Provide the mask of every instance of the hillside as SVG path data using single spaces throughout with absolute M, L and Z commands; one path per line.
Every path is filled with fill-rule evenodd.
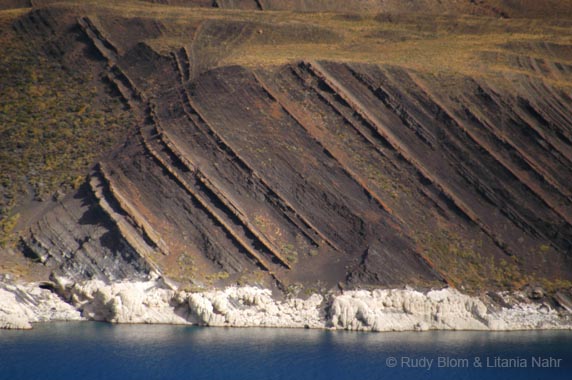
M 283 291 L 312 293 L 339 287 L 439 287 L 448 284 L 469 292 L 539 285 L 550 291 L 572 286 L 572 21 L 569 3 L 553 1 L 553 7 L 538 8 L 537 2 L 527 1 L 396 1 L 323 2 L 264 0 L 212 1 L 139 2 L 53 1 L 9 2 L 14 9 L 0 11 L 3 51 L 1 149 L 4 247 L 0 256 L 0 272 L 42 281 L 52 273 L 74 279 L 116 280 L 146 278 L 151 271 L 190 288 L 256 283 Z

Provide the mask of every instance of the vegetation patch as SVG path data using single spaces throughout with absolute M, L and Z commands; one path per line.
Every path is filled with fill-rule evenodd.
M 33 198 L 40 200 L 46 199 L 59 190 L 65 192 L 80 185 L 88 168 L 96 159 L 124 137 L 126 131 L 133 123 L 131 116 L 117 97 L 101 96 L 101 81 L 93 82 L 88 73 L 66 71 L 61 64 L 36 50 L 13 31 L 11 25 L 19 14 L 15 12 L 0 12 L 0 44 L 2 51 L 0 58 L 0 178 L 0 218 L 5 224 L 16 206 L 20 205 L 24 199 Z
M 479 252 L 480 242 L 471 240 L 465 240 L 454 233 L 444 230 L 439 230 L 434 233 L 425 233 L 417 235 L 417 242 L 424 248 L 425 253 L 440 271 L 447 274 L 447 278 L 452 285 L 472 291 L 478 291 L 492 288 L 517 289 L 528 283 L 529 279 L 520 272 L 517 259 L 513 257 L 496 261 L 493 257 L 483 255 Z
M 283 244 L 281 248 L 284 255 L 289 264 L 295 265 L 298 261 L 298 253 L 295 249 L 294 245 L 290 244 Z

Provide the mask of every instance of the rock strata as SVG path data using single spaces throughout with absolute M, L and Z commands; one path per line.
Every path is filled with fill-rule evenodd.
M 78 281 L 99 280 L 108 283 L 143 281 L 155 272 L 177 281 L 223 288 L 236 283 L 255 284 L 271 289 L 303 288 L 304 294 L 341 285 L 350 288 L 438 288 L 446 284 L 472 291 L 483 289 L 516 289 L 522 284 L 555 284 L 568 289 L 572 283 L 570 252 L 572 245 L 572 122 L 570 42 L 562 39 L 561 26 L 569 22 L 538 14 L 535 2 L 505 7 L 511 18 L 493 23 L 483 8 L 470 2 L 426 0 L 383 1 L 384 13 L 373 17 L 380 1 L 216 1 L 217 6 L 239 11 L 169 8 L 169 4 L 213 5 L 204 0 L 164 0 L 162 5 L 130 4 L 130 12 L 117 12 L 117 5 L 43 2 L 14 20 L 13 30 L 49 61 L 62 63 L 71 72 L 83 72 L 104 80 L 107 91 L 98 96 L 128 105 L 133 122 L 119 148 L 101 154 L 81 187 L 24 219 L 18 227 L 21 254 L 39 260 L 51 273 Z M 257 3 L 262 10 L 344 11 L 318 18 L 287 12 L 250 12 Z M 541 18 L 525 23 L 511 17 L 525 9 Z M 425 16 L 444 7 L 452 12 L 437 19 Z M 422 60 L 410 63 L 411 43 Z M 344 14 L 350 5 L 352 9 L 366 14 Z M 380 45 L 391 54 L 375 54 Z M 468 11 L 476 18 L 454 16 Z M 158 16 L 173 11 L 177 18 Z M 542 299 L 542 291 L 530 295 Z

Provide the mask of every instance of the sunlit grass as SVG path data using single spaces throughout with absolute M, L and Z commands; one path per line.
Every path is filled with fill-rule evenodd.
M 0 12 L 0 46 L 2 53 L 0 61 L 0 222 L 10 219 L 13 208 L 18 205 L 26 198 L 47 199 L 58 190 L 77 188 L 83 179 L 86 171 L 98 156 L 118 142 L 133 123 L 129 114 L 117 98 L 100 97 L 101 88 L 94 86 L 87 73 L 71 73 L 63 68 L 60 63 L 45 56 L 12 30 L 12 22 L 27 10 Z M 0 231 L 0 242 L 5 241 L 5 235 L 11 231 L 3 227 Z
M 69 0 L 60 2 L 58 6 L 72 8 L 87 14 L 96 14 L 100 17 L 112 16 L 149 18 L 162 21 L 168 30 L 167 34 L 156 40 L 146 41 L 155 49 L 163 53 L 191 43 L 191 39 L 186 35 L 176 35 L 178 30 L 189 24 L 197 25 L 209 20 L 247 24 L 251 33 L 234 41 L 230 45 L 205 38 L 203 44 L 212 44 L 204 50 L 216 55 L 217 49 L 221 50 L 216 65 L 220 66 L 236 64 L 250 66 L 278 65 L 298 60 L 330 60 L 360 62 L 401 66 L 425 72 L 451 72 L 472 75 L 504 74 L 513 68 L 503 62 L 487 62 L 480 53 L 484 50 L 504 50 L 500 46 L 509 42 L 538 41 L 572 44 L 572 36 L 566 23 L 552 23 L 542 19 L 502 19 L 491 17 L 409 14 L 367 14 L 346 16 L 333 13 L 299 13 L 287 11 L 270 11 L 260 12 L 206 8 L 177 7 L 129 0 L 100 2 L 90 0 L 81 2 Z M 546 52 L 530 52 L 542 57 Z

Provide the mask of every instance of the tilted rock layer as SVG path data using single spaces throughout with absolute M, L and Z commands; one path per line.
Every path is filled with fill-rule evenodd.
M 74 284 L 68 299 L 86 318 L 119 322 L 203 323 L 212 325 L 319 326 L 364 330 L 454 328 L 513 328 L 480 301 L 449 290 L 418 293 L 412 290 L 356 291 L 361 288 L 440 288 L 448 284 L 473 291 L 511 289 L 537 283 L 552 291 L 572 285 L 572 43 L 562 32 L 572 25 L 568 12 L 528 19 L 517 19 L 532 2 L 510 7 L 507 1 L 462 2 L 416 1 L 420 14 L 397 8 L 400 2 L 359 2 L 377 12 L 315 14 L 273 11 L 283 8 L 310 11 L 311 1 L 225 1 L 212 3 L 200 1 L 172 1 L 170 5 L 41 1 L 14 21 L 13 30 L 39 48 L 37 52 L 71 70 L 83 70 L 106 83 L 110 95 L 120 98 L 135 118 L 125 141 L 112 151 L 103 153 L 77 190 L 45 207 L 27 211 L 18 226 L 20 252 Z M 281 294 L 332 294 L 333 290 L 346 292 L 327 300 L 314 296 L 306 300 L 274 301 L 266 290 L 227 286 L 256 284 Z M 159 275 L 187 288 L 227 290 L 185 294 L 144 282 Z M 342 2 L 314 2 L 314 7 L 339 12 Z M 556 326 L 548 312 L 546 327 Z
M 571 83 L 570 47 L 557 28 L 567 25 L 566 12 L 557 23 L 482 18 L 471 21 L 450 14 L 427 23 L 421 14 L 389 14 L 353 16 L 327 15 L 325 21 L 316 21 L 307 14 L 271 13 L 282 21 L 278 23 L 264 12 L 211 10 L 142 6 L 121 17 L 111 5 L 70 6 L 55 4 L 32 10 L 14 22 L 18 33 L 37 42 L 44 52 L 71 69 L 88 69 L 100 76 L 129 107 L 137 122 L 124 144 L 97 163 L 78 191 L 22 224 L 21 250 L 58 274 L 79 281 L 93 279 L 104 281 L 142 280 L 154 272 L 181 282 L 202 286 L 258 283 L 282 291 L 301 286 L 308 291 L 346 287 L 434 287 L 449 283 L 474 288 L 511 288 L 538 281 L 552 288 L 572 281 L 570 252 L 572 247 L 572 102 L 566 90 Z M 524 37 L 531 23 L 544 30 L 545 42 Z M 466 65 L 442 57 L 465 50 Z M 247 2 L 220 2 L 219 7 L 243 7 Z M 258 2 L 264 6 L 280 6 L 281 2 Z M 485 33 L 471 24 L 482 22 Z M 451 51 L 433 53 L 440 46 Z M 349 52 L 344 41 L 354 46 Z

